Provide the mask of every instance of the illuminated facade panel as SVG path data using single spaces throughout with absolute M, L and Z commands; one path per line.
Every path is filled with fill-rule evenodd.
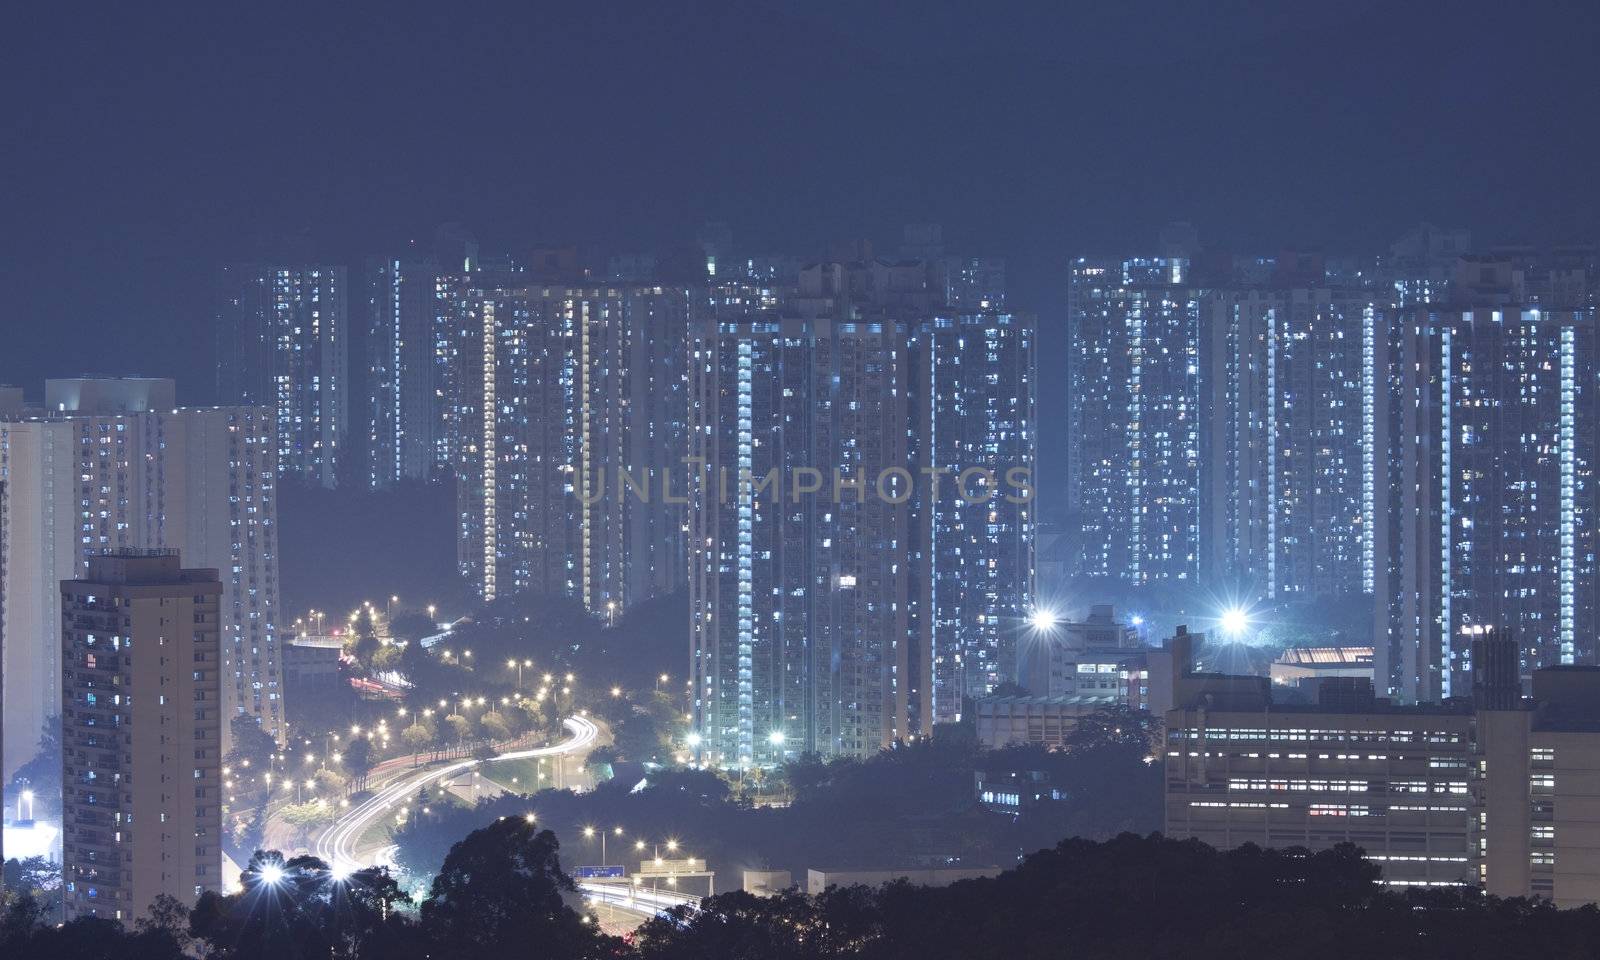
M 215 322 L 218 370 L 218 398 L 225 403 L 269 406 L 275 410 L 279 469 L 285 475 L 330 488 L 335 486 L 349 430 L 351 396 L 348 373 L 347 271 L 343 267 L 246 264 L 224 267 L 220 275 Z

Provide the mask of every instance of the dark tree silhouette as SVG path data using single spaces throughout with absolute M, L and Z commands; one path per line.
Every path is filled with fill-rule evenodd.
M 578 895 L 574 882 L 560 870 L 557 837 L 519 817 L 507 817 L 476 831 L 452 847 L 432 885 L 430 897 L 422 903 L 421 916 L 431 944 L 442 954 L 465 957 L 521 955 L 535 944 L 544 956 L 567 958 L 610 956 L 618 948 L 614 941 L 600 933 L 590 917 L 572 908 Z

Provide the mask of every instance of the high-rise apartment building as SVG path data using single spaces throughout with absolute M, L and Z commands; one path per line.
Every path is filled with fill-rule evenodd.
M 61 609 L 60 674 L 56 681 L 62 704 L 63 804 L 63 880 L 67 919 L 92 917 L 129 923 L 145 915 L 157 897 L 165 894 L 191 906 L 203 892 L 222 888 L 221 813 L 222 704 L 224 660 L 220 650 L 223 586 L 215 569 L 181 569 L 178 551 L 120 549 L 90 559 L 83 577 L 60 581 L 54 601 Z
M 0 482 L 4 482 L 4 589 L 5 776 L 34 754 L 42 723 L 62 713 L 59 697 L 61 614 L 57 584 L 86 576 L 89 562 L 108 549 L 170 548 L 220 571 L 223 589 L 220 611 L 220 707 L 229 714 L 250 713 L 277 737 L 284 723 L 278 630 L 277 479 L 274 415 L 262 407 L 177 408 L 171 380 L 53 380 L 46 383 L 46 409 L 15 411 L 0 418 Z
M 347 309 L 348 277 L 344 267 L 247 264 L 224 267 L 220 274 L 215 322 L 219 399 L 222 403 L 271 407 L 275 412 L 279 468 L 283 475 L 328 487 L 335 486 L 349 431 L 351 394 L 348 372 L 349 328 Z
M 789 304 L 810 314 L 708 320 L 695 327 L 692 348 L 691 457 L 705 466 L 692 478 L 690 521 L 692 728 L 705 761 L 728 768 L 768 765 L 802 752 L 854 756 L 874 752 L 927 723 L 924 671 L 912 659 L 916 616 L 909 500 L 916 466 L 908 443 L 909 329 L 893 316 L 860 316 L 822 298 Z
M 1597 603 L 1595 465 L 1599 421 L 1594 311 L 1546 311 L 1509 303 L 1501 305 L 1433 305 L 1400 311 L 1396 355 L 1390 360 L 1400 388 L 1382 397 L 1394 405 L 1375 420 L 1391 434 L 1374 448 L 1385 452 L 1374 485 L 1394 522 L 1380 527 L 1376 553 L 1385 560 L 1375 590 L 1375 657 L 1379 686 L 1406 700 L 1429 701 L 1462 694 L 1470 687 L 1471 639 L 1485 628 L 1506 631 L 1518 643 L 1522 673 L 1554 665 L 1594 663 Z
M 870 260 L 813 263 L 800 270 L 797 288 L 778 297 L 716 297 L 694 328 L 691 358 L 691 458 L 697 466 L 690 511 L 693 725 L 703 759 L 728 768 L 776 763 L 798 751 L 858 756 L 962 718 L 963 698 L 981 696 L 1015 674 L 1015 650 L 1034 601 L 1035 348 L 1033 319 L 988 308 L 952 306 L 937 262 Z
M 1270 285 L 1265 287 L 1214 290 L 1205 299 L 1207 348 L 1205 355 L 1207 407 L 1201 540 L 1209 578 L 1235 597 L 1283 599 L 1370 593 L 1375 563 L 1372 538 L 1378 516 L 1371 490 L 1366 489 L 1378 402 L 1375 392 L 1386 388 L 1388 372 L 1384 339 L 1390 316 L 1387 302 L 1376 302 L 1365 289 Z
M 1189 285 L 1186 260 L 1157 258 L 1110 262 L 1075 260 L 1069 286 L 1069 502 L 1078 513 L 1083 541 L 1082 574 L 1136 585 L 1195 583 L 1200 574 L 1202 477 L 1202 352 L 1205 336 L 1201 291 Z
M 687 384 L 685 370 L 691 287 L 646 283 L 545 283 L 489 274 L 498 285 L 470 286 L 458 299 L 455 404 L 459 566 L 485 599 L 520 591 L 577 596 L 591 612 L 609 616 L 636 602 L 674 589 L 684 583 Z
M 366 482 L 375 489 L 384 489 L 402 481 L 431 479 L 448 461 L 440 463 L 445 386 L 439 354 L 440 326 L 448 314 L 440 310 L 439 271 L 433 260 L 424 259 L 383 258 L 370 261 L 367 266 L 368 304 L 366 354 Z
M 1016 645 L 1035 603 L 1034 562 L 1036 503 L 1033 495 L 1036 442 L 1034 323 L 1031 317 L 995 312 L 941 313 L 915 326 L 910 388 L 914 426 L 912 434 L 913 455 L 924 478 L 941 480 L 919 484 L 914 499 L 913 547 L 923 594 L 918 608 L 926 612 L 918 645 L 931 659 L 931 712 L 934 722 L 955 722 L 961 715 L 963 697 L 983 697 L 1003 681 L 1016 679 Z

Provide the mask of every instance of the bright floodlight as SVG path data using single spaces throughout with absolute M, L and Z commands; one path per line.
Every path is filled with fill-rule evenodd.
M 696 733 L 690 733 L 686 739 L 687 744 L 692 748 L 698 748 L 702 742 L 701 734 Z
M 1220 620 L 1220 625 L 1224 633 L 1236 637 L 1245 632 L 1249 624 L 1248 615 L 1244 609 L 1234 606 L 1223 611 Z
M 266 864 L 260 869 L 259 874 L 261 882 L 270 885 L 277 885 L 283 881 L 285 875 L 282 867 L 276 864 Z
M 1144 623 L 1144 617 L 1135 614 L 1131 619 L 1132 625 L 1136 627 L 1142 626 Z
M 769 735 L 769 742 L 775 746 L 780 746 L 784 744 L 786 736 L 782 730 L 774 730 Z
M 345 882 L 353 871 L 352 865 L 345 861 L 336 859 L 330 868 L 330 874 L 333 880 L 337 882 Z
M 1031 614 L 1029 620 L 1035 630 L 1050 630 L 1057 624 L 1057 617 L 1055 613 L 1043 608 L 1037 608 Z

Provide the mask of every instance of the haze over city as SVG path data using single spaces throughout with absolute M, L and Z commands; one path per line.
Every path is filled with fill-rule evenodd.
M 1600 933 L 1600 659 L 1600 195 L 1589 167 L 1600 146 L 1600 10 L 1584 4 L 785 3 L 19 8 L 0 38 L 8 132 L 1 136 L 0 314 L 0 956 L 13 957 L 774 958 L 1244 956 L 1586 956 Z

